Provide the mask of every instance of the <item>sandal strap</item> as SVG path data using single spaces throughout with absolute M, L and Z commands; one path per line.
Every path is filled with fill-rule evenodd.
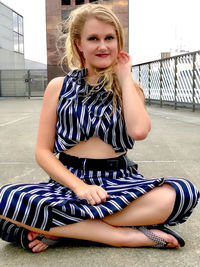
M 163 239 L 154 234 L 153 232 L 149 230 L 145 227 L 141 226 L 143 227 L 136 228 L 140 231 L 150 239 L 155 242 L 157 243 L 151 247 L 161 248 L 166 247 L 168 243 Z
M 37 236 L 36 239 L 49 246 L 53 246 L 59 243 L 59 238 L 55 239 L 46 238 L 45 235 L 41 234 Z

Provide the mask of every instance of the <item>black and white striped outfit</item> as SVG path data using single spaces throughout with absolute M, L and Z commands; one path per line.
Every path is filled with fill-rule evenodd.
M 112 170 L 92 169 L 86 169 L 84 166 L 86 159 L 80 159 L 82 163 L 82 167 L 78 168 L 70 165 L 70 160 L 65 165 L 68 170 L 88 184 L 94 184 L 103 187 L 108 193 L 109 197 L 106 202 L 93 206 L 88 204 L 86 200 L 81 200 L 75 195 L 73 191 L 50 178 L 48 183 L 30 184 L 13 184 L 5 185 L 0 188 L 0 214 L 4 216 L 33 227 L 40 228 L 44 230 L 48 230 L 52 227 L 66 225 L 78 222 L 87 219 L 101 218 L 122 210 L 134 200 L 156 187 L 166 183 L 170 184 L 176 191 L 176 200 L 173 212 L 164 224 L 169 225 L 174 225 L 185 222 L 191 214 L 198 201 L 199 193 L 195 186 L 189 181 L 185 179 L 171 178 L 166 178 L 146 179 L 138 172 L 135 164 L 130 162 L 124 154 L 121 158 L 126 163 L 125 167 Z M 111 145 L 116 152 L 125 152 L 133 147 L 134 141 L 127 134 L 124 120 L 122 115 L 120 115 L 121 107 L 117 101 L 117 109 L 112 106 L 112 90 L 108 91 L 100 85 L 93 88 L 84 81 L 88 70 L 86 68 L 70 71 L 65 78 L 62 89 L 60 94 L 57 112 L 58 119 L 56 129 L 55 147 L 53 151 L 57 154 L 74 146 L 81 141 L 86 141 L 92 136 L 97 136 L 105 142 Z M 21 229 L 9 222 L 2 219 L 0 221 L 0 237 L 11 242 Z

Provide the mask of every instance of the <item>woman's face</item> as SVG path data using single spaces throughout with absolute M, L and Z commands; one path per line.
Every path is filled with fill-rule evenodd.
M 94 18 L 91 18 L 86 21 L 81 34 L 81 41 L 77 43 L 78 48 L 83 53 L 85 60 L 85 66 L 88 70 L 88 75 L 90 76 L 94 74 L 94 68 L 99 70 L 108 67 L 116 62 L 118 53 L 118 42 L 116 32 L 114 27 L 110 24 L 101 21 Z

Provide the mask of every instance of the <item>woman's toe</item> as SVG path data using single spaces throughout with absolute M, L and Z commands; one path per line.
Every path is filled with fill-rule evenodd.
M 33 241 L 29 243 L 29 248 L 32 248 L 36 246 L 42 242 L 36 239 L 34 240 Z
M 168 242 L 167 247 L 180 247 L 180 245 L 175 237 L 169 234 L 168 235 L 168 239 L 167 237 L 168 241 L 166 242 Z
M 39 243 L 35 246 L 32 248 L 32 251 L 36 253 L 38 253 L 44 251 L 48 248 L 48 245 L 45 244 L 41 242 Z
M 27 236 L 28 240 L 30 241 L 29 245 L 28 245 L 30 249 L 32 249 L 33 252 L 41 252 L 47 249 L 48 247 L 48 245 L 37 239 L 38 233 L 30 232 L 29 232 Z M 52 239 L 54 240 L 58 238 L 57 237 L 51 236 L 46 237 Z
M 160 230 L 150 230 L 153 232 L 158 236 L 162 238 L 164 241 L 168 243 L 166 247 L 180 247 L 180 245 L 175 237 Z
M 30 249 L 32 249 L 32 251 L 38 253 L 43 251 L 47 249 L 48 247 L 49 246 L 45 244 L 39 240 L 36 239 L 39 234 L 33 232 L 29 232 L 27 237 L 30 242 L 28 246 L 29 246 Z
M 33 232 L 29 232 L 27 236 L 28 240 L 31 241 L 35 239 L 38 235 L 38 234 Z

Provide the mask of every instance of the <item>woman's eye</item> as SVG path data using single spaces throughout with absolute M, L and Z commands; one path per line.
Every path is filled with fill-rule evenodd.
M 92 36 L 88 38 L 89 41 L 93 41 L 99 39 L 97 37 L 93 36 Z M 104 39 L 106 40 L 110 40 L 114 39 L 114 36 L 108 36 Z
M 94 37 L 89 37 L 88 39 L 89 41 L 92 40 L 90 41 L 95 40 L 98 38 Z
M 107 36 L 106 38 L 107 40 L 111 40 L 114 39 L 114 36 Z

